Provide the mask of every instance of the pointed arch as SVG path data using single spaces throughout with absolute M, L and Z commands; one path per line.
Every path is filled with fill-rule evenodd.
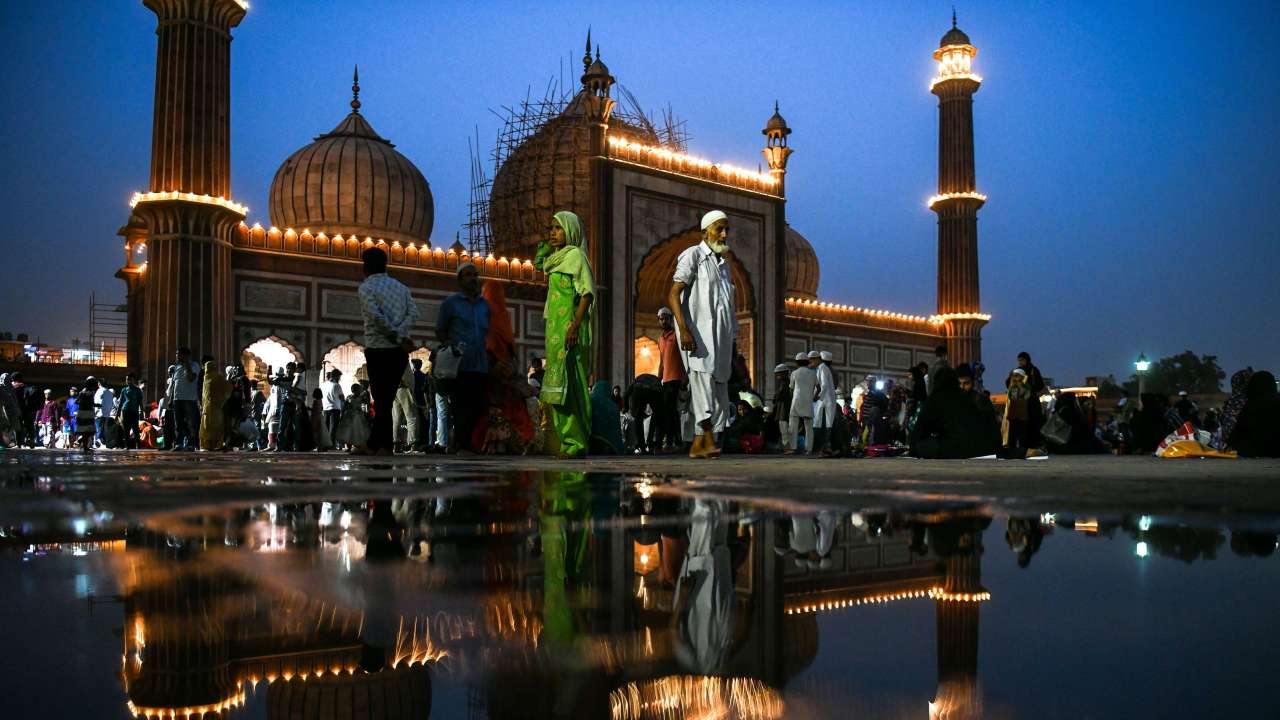
M 250 378 L 260 380 L 265 379 L 270 368 L 282 367 L 289 362 L 301 362 L 305 357 L 293 344 L 273 334 L 263 336 L 246 345 L 240 353 L 240 362 L 245 367 L 246 375 Z

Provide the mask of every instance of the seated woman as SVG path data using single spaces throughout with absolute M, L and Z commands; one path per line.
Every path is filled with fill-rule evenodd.
M 939 368 L 935 378 L 935 386 L 921 412 L 911 437 L 911 455 L 921 458 L 956 459 L 977 457 L 996 453 L 1000 446 L 1000 433 L 992 418 L 982 417 L 978 408 L 960 387 L 958 377 L 952 368 Z
M 764 437 L 764 417 L 762 409 L 756 405 L 760 401 L 752 394 L 754 402 L 744 399 L 739 399 L 736 404 L 736 416 L 725 432 L 723 448 L 724 453 L 740 453 L 757 454 L 763 451 Z
M 1067 442 L 1063 444 L 1056 443 L 1046 439 L 1046 445 L 1051 453 L 1062 454 L 1088 454 L 1100 451 L 1094 432 L 1085 415 L 1075 395 L 1065 395 L 1060 397 L 1054 409 L 1053 413 L 1066 422 L 1071 429 L 1071 433 Z
M 610 455 L 622 453 L 624 446 L 621 427 L 621 416 L 616 402 L 612 397 L 608 383 L 602 380 L 595 382 L 590 394 L 590 454 L 601 454 Z
M 1261 371 L 1253 374 L 1249 379 L 1246 390 L 1246 401 L 1227 440 L 1228 445 L 1244 457 L 1280 457 L 1280 397 L 1277 392 L 1276 380 L 1273 374 L 1267 371 Z

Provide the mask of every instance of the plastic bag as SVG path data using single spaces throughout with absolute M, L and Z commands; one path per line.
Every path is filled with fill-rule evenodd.
M 1156 456 L 1164 458 L 1204 458 L 1235 459 L 1239 456 L 1234 452 L 1222 452 L 1208 447 L 1195 440 L 1178 440 L 1167 444 L 1162 443 L 1161 448 L 1156 451 Z

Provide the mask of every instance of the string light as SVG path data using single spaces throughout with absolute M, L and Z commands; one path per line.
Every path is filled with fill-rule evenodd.
M 969 191 L 965 192 L 954 192 L 938 194 L 932 196 L 928 199 L 927 204 L 928 208 L 932 209 L 937 203 L 954 199 L 967 199 L 976 200 L 985 203 L 987 199 L 986 195 L 976 192 Z
M 132 209 L 141 203 L 161 201 L 179 201 L 212 205 L 222 207 L 242 216 L 246 216 L 250 208 L 220 196 L 216 197 L 203 194 L 199 194 L 176 191 L 168 191 L 166 192 L 135 192 L 130 199 L 129 205 Z
M 741 183 L 752 183 L 772 188 L 779 180 L 770 174 L 756 172 L 725 163 L 715 163 L 711 161 L 664 148 L 645 145 L 616 136 L 609 136 L 608 144 L 615 155 L 627 159 L 655 165 L 659 168 L 681 173 L 694 174 L 714 172 L 731 180 Z
M 897 320 L 907 322 L 941 324 L 941 320 L 936 322 L 931 318 L 923 316 L 896 312 L 885 310 L 859 307 L 842 304 L 792 297 L 785 300 L 787 304 L 803 309 L 817 309 L 835 312 L 866 315 L 873 318 Z

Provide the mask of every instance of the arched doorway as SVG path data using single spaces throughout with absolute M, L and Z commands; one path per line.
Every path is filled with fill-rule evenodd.
M 362 346 L 354 341 L 348 341 L 333 348 L 326 353 L 323 359 L 323 370 L 325 374 L 331 369 L 338 369 L 342 374 L 342 382 L 344 387 L 353 382 L 367 382 L 368 377 L 364 352 Z
M 643 374 L 642 366 L 651 361 L 644 355 L 646 348 L 651 353 L 653 369 L 657 367 L 657 339 L 662 332 L 657 317 L 657 310 L 666 304 L 677 260 L 681 252 L 701 241 L 701 230 L 692 229 L 676 235 L 654 246 L 641 261 L 635 284 L 634 370 L 636 375 Z M 754 286 L 746 269 L 737 258 L 730 254 L 726 257 L 735 291 L 735 302 L 739 323 L 739 348 L 746 358 L 754 379 L 755 371 L 753 317 L 756 307 Z
M 298 362 L 303 360 L 302 354 L 291 344 L 275 336 L 269 336 L 257 340 L 249 345 L 241 352 L 240 361 L 245 368 L 246 376 L 260 381 L 265 380 L 270 372 L 285 366 L 288 362 Z

